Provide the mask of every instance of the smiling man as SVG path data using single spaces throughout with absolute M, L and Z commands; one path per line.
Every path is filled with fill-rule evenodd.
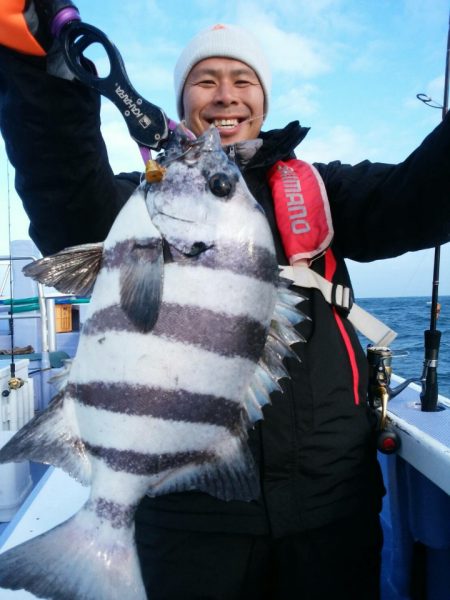
M 256 138 L 260 132 L 264 117 L 264 91 L 257 75 L 250 67 L 240 61 L 224 58 L 203 59 L 193 67 L 186 79 L 183 96 L 183 112 L 187 127 L 197 135 L 201 134 L 208 126 L 213 125 L 217 127 L 220 133 L 222 141 L 227 144 L 249 139 Z
M 136 535 L 142 559 L 142 569 L 150 591 L 161 590 L 161 598 L 206 598 L 228 600 L 329 600 L 378 600 L 382 539 L 379 515 L 384 488 L 376 457 L 375 425 L 367 405 L 367 363 L 345 307 L 332 305 L 318 289 L 304 286 L 298 290 L 305 300 L 300 307 L 310 318 L 297 326 L 306 343 L 294 346 L 302 362 L 286 361 L 291 380 L 283 380 L 283 395 L 273 394 L 272 405 L 264 409 L 264 419 L 249 434 L 249 445 L 260 473 L 261 497 L 251 503 L 223 502 L 196 492 L 144 499 L 137 513 Z M 217 126 L 226 152 L 238 164 L 250 190 L 264 209 L 274 236 L 279 263 L 285 266 L 291 258 L 292 231 L 312 233 L 309 239 L 300 241 L 303 259 L 313 273 L 351 291 L 351 286 L 343 256 L 365 261 L 383 258 L 428 245 L 437 239 L 449 239 L 449 208 L 445 208 L 446 226 L 441 229 L 438 218 L 430 217 L 429 236 L 423 236 L 424 229 L 408 217 L 412 204 L 421 204 L 418 182 L 426 176 L 426 163 L 433 156 L 442 162 L 436 207 L 448 206 L 444 191 L 450 187 L 443 163 L 448 165 L 450 157 L 440 155 L 440 142 L 448 135 L 449 123 L 435 131 L 409 159 L 397 166 L 365 162 L 353 167 L 339 163 L 306 165 L 295 160 L 295 149 L 309 131 L 296 121 L 279 130 L 261 131 L 270 103 L 271 74 L 268 62 L 257 40 L 247 31 L 232 25 L 216 25 L 198 34 L 182 51 L 174 71 L 175 91 L 179 116 L 197 136 L 212 125 Z M 303 227 L 286 228 L 276 208 L 285 202 L 288 225 L 301 215 Z M 321 212 L 332 215 L 332 222 L 317 217 Z
M 302 285 L 298 290 L 304 299 L 299 308 L 310 317 L 296 327 L 305 341 L 293 347 L 301 360 L 285 360 L 290 377 L 282 380 L 283 394 L 273 392 L 271 405 L 264 407 L 264 418 L 249 433 L 248 443 L 259 472 L 262 493 L 254 502 L 222 501 L 195 490 L 144 499 L 136 512 L 136 539 L 145 583 L 151 600 L 330 600 L 378 600 L 382 535 L 378 518 L 384 488 L 376 457 L 376 426 L 367 404 L 367 362 L 345 305 L 315 287 Z M 377 260 L 450 241 L 450 114 L 405 161 L 397 165 L 363 162 L 354 166 L 334 162 L 309 165 L 296 160 L 294 152 L 308 131 L 296 121 L 273 131 L 260 130 L 270 105 L 271 74 L 265 54 L 250 33 L 237 26 L 217 25 L 197 35 L 182 52 L 174 71 L 175 91 L 179 115 L 196 135 L 215 124 L 230 158 L 237 163 L 252 194 L 263 207 L 270 224 L 280 266 L 292 260 L 291 233 L 312 233 L 302 241 L 303 261 L 316 278 L 326 278 L 331 287 L 352 292 L 344 258 L 363 261 Z M 141 173 L 113 175 L 100 130 L 100 99 L 97 93 L 75 81 L 64 80 L 45 55 L 27 57 L 29 43 L 15 46 L 18 34 L 14 28 L 7 37 L 12 48 L 0 48 L 0 125 L 9 157 L 16 170 L 16 187 L 30 218 L 30 235 L 45 255 L 71 245 L 104 240 L 118 212 L 139 183 Z M 284 206 L 288 225 L 301 218 L 307 227 L 285 227 L 274 207 Z M 1 32 L 12 25 L 0 15 Z M 30 16 L 33 6 L 32 1 L 24 3 Z
M 218 128 L 224 144 L 257 138 L 268 109 L 268 101 L 271 83 L 271 73 L 267 60 L 258 43 L 251 35 L 244 36 L 242 31 L 237 27 L 218 25 L 200 33 L 183 51 L 176 65 L 174 75 L 178 110 L 180 117 L 185 119 L 187 127 L 198 135 L 213 123 Z

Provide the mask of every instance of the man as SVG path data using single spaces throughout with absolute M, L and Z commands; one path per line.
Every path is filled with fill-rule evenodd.
M 285 598 L 367 600 L 378 598 L 382 536 L 379 522 L 383 485 L 376 458 L 374 423 L 366 405 L 367 375 L 366 359 L 344 309 L 331 306 L 319 290 L 304 287 L 302 309 L 310 318 L 297 327 L 307 342 L 296 346 L 301 362 L 286 360 L 291 379 L 283 381 L 284 394 L 274 394 L 263 420 L 249 434 L 249 444 L 260 473 L 262 495 L 255 502 L 223 502 L 202 493 L 190 492 L 143 499 L 136 516 L 136 535 L 144 577 L 151 599 L 281 599 Z M 95 93 L 74 82 L 47 75 L 45 58 L 33 58 L 3 49 L 0 54 L 0 124 L 9 156 L 17 172 L 16 186 L 31 220 L 30 234 L 44 253 L 54 252 L 65 246 L 104 239 L 117 212 L 138 182 L 138 174 L 113 176 L 99 131 L 99 100 Z M 398 166 L 366 162 L 357 165 L 315 164 L 327 191 L 335 234 L 329 249 L 315 258 L 310 268 L 332 282 L 351 287 L 343 257 L 366 261 L 384 258 L 448 241 L 450 232 L 450 121 L 448 117 L 407 160 Z M 280 265 L 289 263 L 276 220 L 269 174 L 279 162 L 287 163 L 308 131 L 295 122 L 272 132 L 260 132 L 270 101 L 270 72 L 261 49 L 249 33 L 236 27 L 220 25 L 201 33 L 183 50 L 175 69 L 175 89 L 180 117 L 197 136 L 212 124 L 218 128 L 228 154 L 238 164 L 252 193 L 263 207 L 272 229 Z M 426 199 L 427 211 L 421 209 Z

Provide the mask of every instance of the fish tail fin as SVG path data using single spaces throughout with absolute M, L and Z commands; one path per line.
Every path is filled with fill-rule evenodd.
M 113 527 L 110 522 L 99 518 L 94 511 L 86 509 L 89 503 L 73 517 L 47 532 L 13 548 L 0 555 L 0 588 L 15 590 L 25 589 L 40 598 L 48 598 L 54 600 L 122 600 L 129 598 L 136 600 L 143 600 L 147 598 L 142 580 L 137 552 L 134 540 L 134 528 L 129 526 L 123 527 Z
M 78 438 L 71 430 L 70 425 L 64 406 L 64 392 L 60 392 L 43 412 L 38 414 L 21 428 L 0 450 L 0 463 L 15 462 L 30 460 L 46 464 L 51 464 L 64 470 L 77 480 L 86 485 L 90 483 L 90 463 Z

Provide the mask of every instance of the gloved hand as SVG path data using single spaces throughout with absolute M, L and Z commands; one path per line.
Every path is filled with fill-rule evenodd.
M 73 79 L 73 75 L 66 66 L 60 51 L 59 43 L 55 39 L 51 31 L 51 24 L 54 16 L 63 9 L 68 7 L 75 8 L 74 4 L 69 0 L 1 0 L 2 6 L 0 13 L 0 44 L 24 54 L 47 57 L 47 71 L 54 75 L 68 79 Z

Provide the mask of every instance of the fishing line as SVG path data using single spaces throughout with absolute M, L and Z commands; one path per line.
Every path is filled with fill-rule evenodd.
M 10 182 L 9 160 L 6 160 L 7 205 L 8 225 L 8 237 L 9 259 L 9 290 L 11 299 L 9 324 L 11 343 L 11 363 L 10 368 L 11 378 L 15 378 L 14 344 L 14 316 L 13 299 L 14 295 L 13 288 L 13 272 L 12 249 L 11 215 L 11 205 Z
M 435 250 L 429 248 L 423 250 L 416 253 L 415 259 L 415 266 L 411 269 L 411 273 L 407 280 L 405 281 L 404 286 L 403 295 L 410 295 L 407 293 L 411 290 L 413 282 L 416 283 L 418 278 L 418 275 L 424 273 L 424 265 L 427 266 L 427 263 L 431 256 L 431 262 L 433 259 L 432 254 Z
M 196 139 L 192 140 L 185 151 L 171 158 L 164 158 L 163 165 L 166 166 L 176 161 L 185 156 L 196 146 L 200 145 L 204 142 L 200 142 Z M 267 113 L 263 113 L 254 117 L 250 117 L 240 122 L 239 125 L 245 123 L 249 123 L 256 120 L 260 119 L 264 119 Z M 185 127 L 185 121 L 182 121 L 182 123 Z M 161 155 L 164 157 L 164 153 Z
M 10 176 L 9 165 L 9 161 L 6 159 L 7 198 L 8 230 L 9 265 L 9 290 L 11 299 L 9 325 L 10 330 L 11 346 L 10 378 L 8 382 L 9 390 L 20 388 L 24 383 L 22 379 L 16 377 L 14 353 L 14 342 L 15 338 L 14 325 L 14 305 L 13 301 L 14 295 L 13 269 L 12 250 L 12 228 L 11 205 Z
M 257 116 L 250 118 L 246 119 L 241 123 L 249 122 L 253 122 L 251 121 L 257 120 L 262 118 L 263 119 L 266 117 L 267 113 L 262 113 L 264 114 L 258 115 Z

